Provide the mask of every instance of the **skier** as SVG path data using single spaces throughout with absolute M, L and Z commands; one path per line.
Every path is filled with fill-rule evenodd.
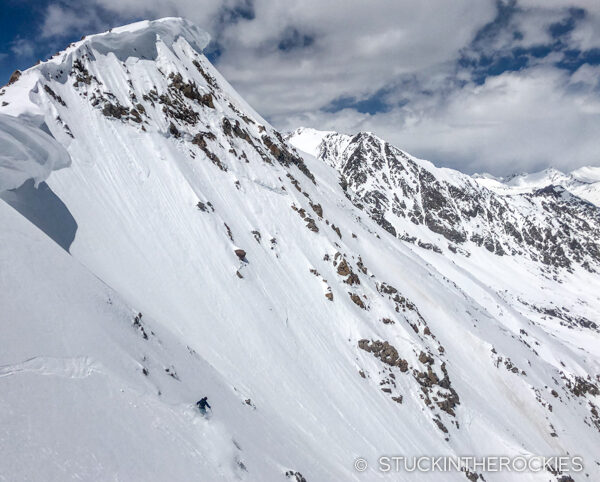
M 196 403 L 202 415 L 205 416 L 206 414 L 206 409 L 207 407 L 212 410 L 212 409 L 210 405 L 207 400 L 207 397 L 204 397 Z

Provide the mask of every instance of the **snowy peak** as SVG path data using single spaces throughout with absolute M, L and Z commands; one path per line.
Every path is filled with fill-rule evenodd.
M 143 58 L 145 52 L 155 52 L 155 45 L 159 41 L 169 49 L 182 37 L 196 52 L 201 52 L 208 44 L 210 40 L 210 35 L 186 19 L 174 17 L 168 17 L 149 21 L 147 20 L 112 29 L 108 32 L 92 35 L 73 45 L 90 44 L 95 50 L 110 52 L 119 58 L 129 56 Z M 153 58 L 151 55 L 145 58 Z
M 137 132 L 150 132 L 175 139 L 195 156 L 200 153 L 225 172 L 231 167 L 227 158 L 236 158 L 242 162 L 249 162 L 248 155 L 262 162 L 295 166 L 312 179 L 302 159 L 284 141 L 281 135 L 248 106 L 214 68 L 200 52 L 210 38 L 203 31 L 183 19 L 169 18 L 155 21 L 145 21 L 84 38 L 49 61 L 25 71 L 16 82 L 0 90 L 3 101 L 2 112 L 35 120 L 40 125 L 45 125 L 59 141 L 69 145 L 77 139 L 86 137 L 86 132 L 74 127 L 81 117 L 89 118 L 101 115 L 115 124 L 123 124 Z M 30 98 L 29 102 L 23 102 L 24 93 Z
M 73 476 L 127 480 L 368 480 L 382 475 L 372 465 L 364 475 L 354 469 L 355 456 L 374 462 L 383 454 L 507 455 L 580 453 L 592 478 L 598 478 L 600 379 L 597 256 L 598 223 L 589 206 L 557 186 L 518 196 L 499 196 L 463 174 L 415 158 L 368 132 L 354 135 L 297 131 L 317 157 L 295 151 L 276 130 L 253 111 L 200 52 L 200 31 L 172 19 L 141 23 L 82 40 L 49 61 L 28 70 L 0 93 L 0 112 L 30 120 L 52 135 L 71 157 L 71 166 L 56 171 L 36 190 L 32 181 L 0 195 L 0 332 L 8 334 L 8 350 L 0 350 L 0 416 L 8 456 L 0 459 L 0 473 L 11 480 L 61 481 Z M 192 404 L 207 395 L 215 413 L 204 420 Z M 448 473 L 446 480 L 465 480 L 465 472 Z M 69 239 L 55 242 L 67 225 Z M 503 474 L 502 480 L 517 480 L 521 474 Z
M 52 58 L 27 70 L 41 70 L 46 73 L 53 70 L 53 66 L 62 66 L 72 57 L 80 57 L 91 49 L 103 55 L 111 54 L 124 62 L 130 57 L 146 60 L 155 60 L 159 54 L 157 47 L 159 45 L 170 50 L 174 50 L 174 45 L 182 40 L 197 52 L 202 52 L 210 40 L 210 35 L 206 32 L 183 18 L 169 17 L 151 21 L 146 20 L 115 28 L 102 33 L 85 36 L 79 41 L 70 44 L 64 51 L 56 53 Z
M 572 181 L 573 177 L 558 170 L 553 168 L 549 168 L 539 172 L 530 174 L 520 174 L 508 177 L 505 182 L 507 185 L 517 187 L 544 187 L 551 184 L 560 185 L 565 182 Z
M 310 128 L 301 127 L 290 133 L 286 134 L 284 137 L 288 140 L 293 139 L 293 143 L 296 148 L 313 156 L 317 157 L 319 153 L 319 147 L 325 137 L 330 134 L 335 134 L 335 131 L 322 131 Z
M 569 173 L 564 173 L 554 168 L 550 168 L 534 173 L 522 173 L 500 178 L 488 175 L 474 175 L 473 177 L 482 185 L 501 195 L 515 195 L 534 192 L 536 190 L 552 185 L 561 186 L 577 196 L 596 205 L 600 205 L 600 167 L 587 166 L 575 170 Z
M 585 166 L 571 171 L 570 175 L 579 181 L 587 183 L 593 183 L 600 182 L 600 167 L 589 166 Z
M 528 179 L 520 175 L 509 182 L 516 186 L 527 185 L 527 195 L 517 198 L 497 195 L 492 186 L 503 183 L 488 176 L 473 178 L 454 170 L 437 168 L 430 163 L 413 157 L 370 133 L 359 133 L 354 136 L 326 133 L 317 146 L 318 157 L 339 171 L 341 184 L 348 198 L 394 236 L 439 253 L 446 251 L 468 255 L 475 249 L 484 248 L 497 255 L 526 256 L 547 266 L 570 268 L 576 263 L 590 269 L 600 266 L 600 212 L 594 207 L 576 197 L 549 187 L 567 178 L 561 172 L 550 169 Z M 293 135 L 289 139 L 292 144 L 300 146 L 306 137 L 301 130 L 299 145 Z M 570 226 L 568 230 L 557 228 L 557 223 Z M 318 139 L 318 135 L 311 133 L 311 139 Z

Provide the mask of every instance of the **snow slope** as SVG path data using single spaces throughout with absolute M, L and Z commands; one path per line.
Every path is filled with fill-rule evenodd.
M 9 480 L 297 480 L 390 480 L 375 464 L 379 455 L 468 454 L 580 454 L 592 479 L 600 476 L 596 449 L 600 439 L 598 412 L 599 330 L 580 324 L 581 318 L 598 319 L 598 274 L 578 268 L 541 276 L 538 264 L 474 248 L 470 258 L 454 253 L 441 255 L 392 236 L 346 197 L 336 168 L 308 154 L 301 156 L 241 99 L 200 52 L 204 35 L 181 19 L 164 19 L 85 38 L 50 60 L 24 72 L 16 83 L 0 90 L 5 114 L 40 119 L 71 155 L 72 166 L 53 173 L 46 182 L 77 222 L 77 231 L 68 254 L 11 207 L 1 201 L 0 286 L 0 327 L 10 342 L 0 355 L 1 452 L 0 473 Z M 550 473 L 485 474 L 485 480 L 548 480 Z M 200 419 L 189 407 L 204 394 L 215 409 L 211 420 Z M 538 307 L 570 314 L 576 321 L 566 324 Z M 455 184 L 461 177 L 450 170 L 437 170 L 435 175 Z M 365 473 L 356 472 L 353 461 L 361 455 L 371 464 Z M 466 480 L 463 472 L 444 474 L 444 480 Z M 432 480 L 430 475 L 413 473 L 410 480 Z M 435 170 L 431 164 L 420 160 L 422 170 Z M 529 310 L 516 298 L 525 293 Z
M 0 382 L 3 394 L 0 421 L 0 441 L 2 445 L 1 480 L 191 480 L 234 480 L 251 467 L 261 474 L 277 473 L 295 446 L 270 429 L 273 422 L 244 402 L 243 392 L 224 383 L 220 374 L 197 353 L 166 329 L 144 315 L 136 322 L 137 313 L 122 298 L 5 204 L 0 202 L 0 265 L 2 269 L 2 331 L 4 343 L 0 359 Z M 194 410 L 193 403 L 201 393 L 208 393 L 214 410 L 211 420 L 205 420 Z
M 319 151 L 319 147 L 325 137 L 331 134 L 335 134 L 335 131 L 322 131 L 310 128 L 301 127 L 297 129 L 292 133 L 288 133 L 285 137 L 289 140 L 293 136 L 293 143 L 296 148 L 317 158 Z

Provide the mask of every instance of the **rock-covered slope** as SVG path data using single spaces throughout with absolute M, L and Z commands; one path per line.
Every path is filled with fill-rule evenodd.
M 288 136 L 290 143 L 313 150 L 312 154 L 334 167 L 340 172 L 340 182 L 349 199 L 391 234 L 404 240 L 419 243 L 439 252 L 448 250 L 469 255 L 474 246 L 483 247 L 494 254 L 524 256 L 548 266 L 572 269 L 575 264 L 591 271 L 596 271 L 600 264 L 600 210 L 595 206 L 573 195 L 561 186 L 549 184 L 519 196 L 501 196 L 482 186 L 471 177 L 453 170 L 435 168 L 431 163 L 417 159 L 370 133 L 361 133 L 351 136 L 335 133 L 320 133 L 305 129 L 300 129 Z M 426 243 L 419 238 L 427 231 L 434 233 L 433 242 Z
M 11 192 L 11 206 L 1 201 L 2 228 L 0 294 L 2 333 L 10 333 L 10 350 L 0 351 L 1 452 L 0 473 L 10 479 L 60 480 L 81 478 L 159 480 L 174 466 L 171 480 L 389 480 L 390 474 L 376 470 L 381 455 L 468 454 L 582 455 L 589 477 L 598 477 L 600 336 L 590 321 L 597 317 L 599 280 L 589 246 L 564 269 L 553 250 L 547 265 L 531 259 L 546 254 L 533 244 L 520 244 L 494 224 L 503 204 L 489 193 L 490 207 L 456 226 L 479 192 L 474 182 L 465 190 L 461 176 L 411 159 L 398 173 L 390 167 L 401 152 L 372 137 L 359 142 L 378 172 L 340 156 L 348 146 L 332 145 L 337 153 L 321 160 L 295 151 L 280 134 L 245 103 L 200 52 L 208 36 L 181 18 L 140 23 L 85 38 L 49 60 L 22 73 L 0 92 L 0 113 L 26 118 L 52 134 L 70 153 L 71 166 L 52 173 L 46 187 L 77 227 L 69 243 L 56 244 L 39 230 L 42 216 L 27 218 L 23 200 L 45 213 L 40 191 L 26 185 Z M 523 210 L 560 204 L 563 223 L 591 222 L 588 212 L 551 193 L 523 201 Z M 370 186 L 382 185 L 386 176 L 407 189 L 398 220 L 386 218 L 392 208 Z M 485 480 L 545 480 L 562 475 L 553 470 L 523 475 L 485 473 Z M 199 419 L 189 407 L 204 394 L 215 408 L 211 420 Z M 401 240 L 410 225 L 417 228 L 423 244 L 440 245 L 441 254 Z M 477 473 L 455 471 L 444 476 L 444 480 L 475 480 Z M 498 256 L 497 247 L 524 250 L 523 264 L 514 256 Z M 371 463 L 366 472 L 356 472 L 353 461 L 360 455 Z M 457 206 L 445 196 L 457 189 L 466 196 Z M 413 480 L 431 480 L 428 474 L 412 473 Z M 52 287 L 38 298 L 26 288 L 41 290 Z M 511 209 L 509 220 L 516 224 L 519 211 Z M 340 171 L 347 169 L 347 177 L 340 187 Z M 31 262 L 37 269 L 21 276 Z M 480 232 L 482 243 L 470 239 Z

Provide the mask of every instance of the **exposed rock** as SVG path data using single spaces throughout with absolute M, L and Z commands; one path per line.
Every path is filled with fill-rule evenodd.
M 140 333 L 142 335 L 143 339 L 147 340 L 149 339 L 148 334 L 147 334 L 142 321 L 142 317 L 143 317 L 142 313 L 138 313 L 134 318 L 133 325 Z
M 315 219 L 309 218 L 307 220 L 307 228 L 312 231 L 315 232 L 319 232 L 319 230 L 314 220 Z
M 419 356 L 419 361 L 424 364 L 428 364 L 430 365 L 434 363 L 434 359 L 428 354 L 427 354 L 424 352 L 422 350 Z
M 227 224 L 228 223 L 224 223 L 224 225 L 226 229 L 227 234 L 229 238 L 233 243 L 234 241 L 234 240 L 232 232 L 230 228 Z
M 437 418 L 433 418 L 433 420 L 437 427 L 444 433 L 448 433 L 448 430 L 444 424 Z
M 194 136 L 192 140 L 192 144 L 197 145 L 213 163 L 223 171 L 228 171 L 227 167 L 223 164 L 217 155 L 216 155 L 208 149 L 208 145 L 206 139 L 215 140 L 216 138 L 214 134 L 210 132 L 200 132 Z
M 311 180 L 315 185 L 316 183 L 315 178 L 306 165 L 301 157 L 288 150 L 283 139 L 280 139 L 280 145 L 276 144 L 271 138 L 266 135 L 262 135 L 262 140 L 264 144 L 275 158 L 283 165 L 287 167 L 294 165 L 299 168 L 301 172 Z
M 46 93 L 47 93 L 55 100 L 61 105 L 65 107 L 67 106 L 63 99 L 51 89 L 48 85 L 44 85 L 44 89 Z
M 175 126 L 173 122 L 171 122 L 169 126 L 169 133 L 175 137 L 179 138 L 181 134 L 180 133 L 176 126 Z
M 15 70 L 11 75 L 7 84 L 8 85 L 14 84 L 14 83 L 18 81 L 21 76 L 21 71 L 17 70 Z
M 323 215 L 323 210 L 320 204 L 314 204 L 311 202 L 309 203 L 314 212 L 321 218 Z
M 92 81 L 99 83 L 95 76 L 90 75 L 88 70 L 84 65 L 81 58 L 80 60 L 79 58 L 74 60 L 71 75 L 75 76 L 75 81 L 74 83 L 75 87 L 79 87 L 81 84 L 88 85 L 88 86 L 92 84 Z
M 102 114 L 107 117 L 112 117 L 117 119 L 121 119 L 123 117 L 128 115 L 129 111 L 127 108 L 117 103 L 113 104 L 109 102 L 106 102 L 102 110 Z
M 370 341 L 366 339 L 361 339 L 358 343 L 359 348 L 371 353 L 378 358 L 384 363 L 393 367 L 399 367 L 401 372 L 406 372 L 408 369 L 408 365 L 407 361 L 400 358 L 398 352 L 395 347 L 390 344 L 386 341 Z
M 307 481 L 302 475 L 300 472 L 290 470 L 285 472 L 286 478 L 293 479 L 293 482 L 307 482 Z
M 346 276 L 352 273 L 352 271 L 347 262 L 344 258 L 339 264 L 337 268 L 337 273 L 341 276 Z
M 446 239 L 450 251 L 469 257 L 470 252 L 460 247 L 470 241 L 498 256 L 520 254 L 542 262 L 549 267 L 571 269 L 574 262 L 591 271 L 597 271 L 600 267 L 600 213 L 596 207 L 556 186 L 549 186 L 529 194 L 520 195 L 516 202 L 509 196 L 500 196 L 480 186 L 468 176 L 458 174 L 454 183 L 444 180 L 400 150 L 370 133 L 359 133 L 352 137 L 341 134 L 331 134 L 325 137 L 319 146 L 319 158 L 340 171 L 340 184 L 347 198 L 388 232 L 406 241 L 438 253 L 443 252 L 437 244 L 400 233 L 396 230 L 400 225 L 390 216 L 390 212 L 399 219 L 406 219 Z
M 295 211 L 299 213 L 298 214 L 307 222 L 306 227 L 310 230 L 316 233 L 320 231 L 314 219 L 309 216 L 306 212 L 304 208 L 299 208 L 294 205 L 294 204 L 290 207 Z
M 201 65 L 197 60 L 193 60 L 193 63 L 199 72 L 204 78 L 209 85 L 214 88 L 218 88 L 217 82 L 215 78 L 209 74 L 203 69 Z
M 365 305 L 360 296 L 355 293 L 352 293 L 350 292 L 348 293 L 351 299 L 356 305 L 365 310 L 367 309 L 366 305 Z
M 214 212 L 214 208 L 211 203 L 207 201 L 206 203 L 202 202 L 203 201 L 198 201 L 197 206 L 200 211 L 205 212 Z

